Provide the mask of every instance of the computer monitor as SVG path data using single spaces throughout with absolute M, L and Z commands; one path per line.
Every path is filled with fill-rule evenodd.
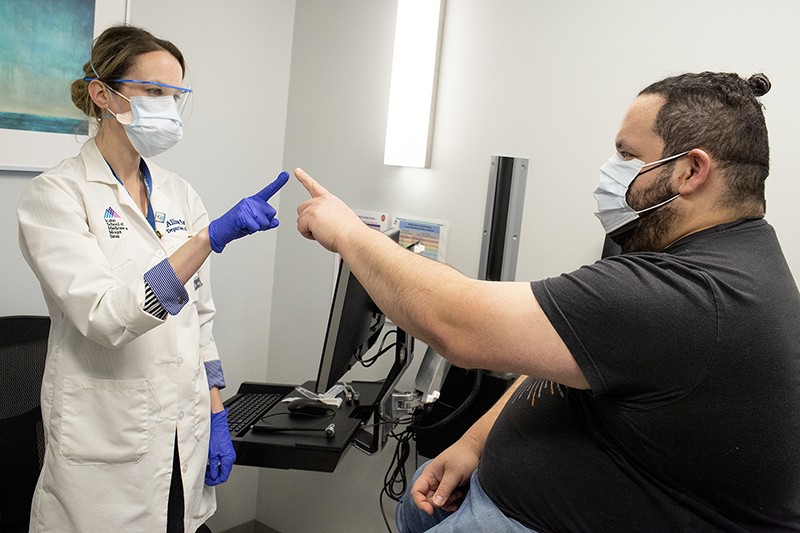
M 335 287 L 315 389 L 316 394 L 323 394 L 342 379 L 344 375 L 377 341 L 385 322 L 385 317 L 375 304 L 344 261 L 340 261 L 339 270 Z M 393 228 L 385 232 L 390 238 L 399 243 L 399 229 Z

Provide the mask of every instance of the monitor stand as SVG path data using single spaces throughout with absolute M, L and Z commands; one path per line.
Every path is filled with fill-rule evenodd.
M 388 439 L 389 434 L 396 424 L 391 422 L 393 417 L 392 396 L 396 386 L 402 376 L 409 366 L 413 358 L 414 348 L 414 338 L 398 327 L 394 362 L 381 387 L 375 398 L 372 408 L 372 422 L 361 426 L 350 443 L 363 452 L 371 455 L 381 450 Z M 359 382 L 351 382 L 355 390 L 359 390 Z

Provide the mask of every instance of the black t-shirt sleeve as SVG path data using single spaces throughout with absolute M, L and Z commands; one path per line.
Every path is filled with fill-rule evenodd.
M 713 356 L 716 339 L 717 310 L 713 293 L 703 272 L 683 263 L 679 259 L 661 254 L 632 254 L 608 258 L 570 273 L 532 283 L 532 289 L 538 302 L 576 360 L 595 395 L 614 395 L 622 402 L 629 401 L 640 409 L 645 405 L 657 405 L 674 401 L 686 394 L 702 377 Z M 692 330 L 689 343 L 685 330 Z

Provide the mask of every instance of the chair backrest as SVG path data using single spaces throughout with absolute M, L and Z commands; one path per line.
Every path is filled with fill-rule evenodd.
M 0 484 L 0 532 L 27 531 L 32 496 L 41 467 L 44 451 L 44 441 L 40 405 L 40 392 L 45 363 L 50 322 L 49 316 L 7 316 L 0 318 L 0 456 L 3 460 L 4 482 Z

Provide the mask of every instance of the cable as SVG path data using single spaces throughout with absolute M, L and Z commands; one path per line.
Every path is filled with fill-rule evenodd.
M 269 413 L 262 416 L 259 420 L 263 421 L 266 419 L 271 418 L 276 416 L 293 417 L 293 418 L 304 417 L 314 419 L 321 419 L 323 418 L 327 420 L 331 419 L 335 416 L 335 412 L 326 413 L 322 414 L 314 414 L 298 412 L 290 413 L 292 412 L 278 412 L 274 413 Z
M 421 415 L 408 415 L 390 419 L 386 418 L 381 421 L 367 424 L 367 423 L 361 425 L 360 428 L 371 428 L 389 424 L 400 425 L 406 425 L 411 424 L 415 421 L 420 418 Z M 395 437 L 391 432 L 389 436 Z
M 405 470 L 405 464 L 410 454 L 410 445 L 409 440 L 413 438 L 414 434 L 408 431 L 404 431 L 399 435 L 394 436 L 397 440 L 397 445 L 394 452 L 390 466 L 384 477 L 384 484 L 379 494 L 379 502 L 381 514 L 388 531 L 392 533 L 384 508 L 383 497 L 385 495 L 398 503 L 407 490 L 407 478 Z
M 410 455 L 410 440 L 414 438 L 414 433 L 410 431 L 404 431 L 395 437 L 397 442 L 390 466 L 384 477 L 384 484 L 383 491 L 393 500 L 398 502 L 405 492 L 407 487 L 407 480 L 405 468 L 405 464 Z
M 453 411 L 442 419 L 427 426 L 417 426 L 412 424 L 408 430 L 417 433 L 426 433 L 437 429 L 453 420 L 468 408 L 474 401 L 477 398 L 481 384 L 484 371 L 479 369 L 475 371 L 475 376 L 472 389 L 466 399 Z
M 472 388 L 466 399 L 449 414 L 439 421 L 426 426 L 419 426 L 414 423 L 421 419 L 425 414 L 412 415 L 407 429 L 398 434 L 392 432 L 388 435 L 398 441 L 389 467 L 384 478 L 384 484 L 379 494 L 379 503 L 382 517 L 388 532 L 393 533 L 386 516 L 383 501 L 383 495 L 387 496 L 399 504 L 400 500 L 408 488 L 408 480 L 406 474 L 405 465 L 410 455 L 410 441 L 415 438 L 418 433 L 425 433 L 437 429 L 453 420 L 466 410 L 477 398 L 482 381 L 483 371 L 479 369 L 475 371 L 475 376 Z M 400 423 L 401 418 L 371 424 L 375 426 L 395 422 Z M 396 515 L 395 522 L 399 530 L 399 523 Z M 418 467 L 418 454 L 414 460 Z
M 385 342 L 388 336 L 393 333 L 396 335 L 398 330 L 390 330 L 386 332 L 381 340 L 378 350 L 376 354 L 366 359 L 360 354 L 355 357 L 358 362 L 362 364 L 362 366 L 367 367 L 372 366 L 378 359 L 381 356 L 388 351 L 397 346 L 397 342 L 393 343 L 388 346 L 384 347 Z
M 387 519 L 383 503 L 383 498 L 384 490 L 382 489 L 379 494 L 379 505 L 382 517 L 385 525 L 389 533 L 393 533 L 391 528 Z
M 406 474 L 405 465 L 410 455 L 411 446 L 410 441 L 415 438 L 415 432 L 407 429 L 399 433 L 392 432 L 388 435 L 398 441 L 390 465 L 384 477 L 384 483 L 379 495 L 379 502 L 381 514 L 388 531 L 392 533 L 386 514 L 384 507 L 383 496 L 385 495 L 399 504 L 408 487 L 408 479 Z M 408 424 L 413 424 L 419 417 L 412 416 Z M 398 418 L 384 422 L 378 423 L 374 425 L 398 421 L 402 419 Z M 397 517 L 394 519 L 397 525 Z

